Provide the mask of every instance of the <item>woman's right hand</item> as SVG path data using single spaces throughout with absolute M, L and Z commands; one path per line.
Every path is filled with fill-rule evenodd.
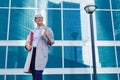
M 26 45 L 27 50 L 30 51 L 31 51 L 32 47 L 32 46 L 28 44 L 29 45 Z

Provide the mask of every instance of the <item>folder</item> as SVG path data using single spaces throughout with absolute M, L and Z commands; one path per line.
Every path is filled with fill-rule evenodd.
M 33 36 L 33 32 L 30 32 L 30 43 L 29 43 L 32 47 Z

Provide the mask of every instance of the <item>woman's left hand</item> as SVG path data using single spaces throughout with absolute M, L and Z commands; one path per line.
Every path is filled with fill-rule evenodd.
M 47 38 L 48 36 L 47 35 L 47 31 L 45 29 L 44 34 Z
M 47 38 L 48 39 L 47 44 L 50 45 L 51 45 L 51 42 L 49 38 L 46 30 L 45 29 L 44 34 Z

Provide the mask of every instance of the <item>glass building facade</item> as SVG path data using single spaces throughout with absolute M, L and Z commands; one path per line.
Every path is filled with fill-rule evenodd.
M 96 58 L 97 76 L 98 80 L 120 80 L 120 24 L 120 0 L 1 0 L 0 3 L 0 80 L 32 80 L 32 78 L 31 74 L 25 74 L 23 71 L 24 66 L 27 55 L 27 51 L 25 51 L 24 46 L 26 38 L 30 30 L 34 29 L 35 26 L 33 18 L 36 13 L 41 13 L 43 16 L 45 25 L 49 26 L 53 30 L 55 39 L 55 43 L 51 49 L 49 56 L 48 62 L 43 74 L 43 79 L 46 80 L 93 80 L 93 68 L 92 59 L 91 45 L 90 26 L 89 15 L 85 12 L 84 7 L 89 3 L 95 4 L 97 6 L 97 10 L 93 13 L 93 20 L 95 40 L 95 50 Z

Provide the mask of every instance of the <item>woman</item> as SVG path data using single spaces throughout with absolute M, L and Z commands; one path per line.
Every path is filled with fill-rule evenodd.
M 48 59 L 49 47 L 49 46 L 53 45 L 54 41 L 54 38 L 52 30 L 44 25 L 43 22 L 43 16 L 42 18 L 41 14 L 37 14 L 37 16 L 36 14 L 34 20 L 37 25 L 37 27 L 31 32 L 30 33 L 27 38 L 25 45 L 25 49 L 28 50 L 28 54 L 25 65 L 24 70 L 25 73 L 32 73 L 33 80 L 42 80 L 42 74 L 45 67 Z

